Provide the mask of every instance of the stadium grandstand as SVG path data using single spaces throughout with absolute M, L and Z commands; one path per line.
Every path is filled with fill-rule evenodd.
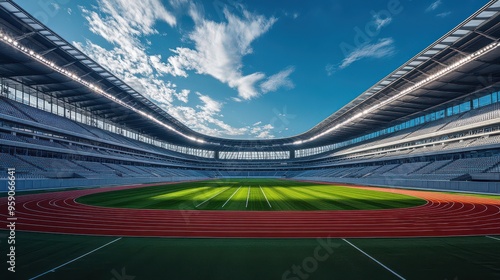
M 87 55 L 13 1 L 0 0 L 0 275 L 0 279 L 207 279 L 228 280 L 283 279 L 400 279 L 500 279 L 500 64 L 500 0 L 492 0 L 440 38 L 308 131 L 290 137 L 263 139 L 230 139 L 197 132 L 169 114 L 160 106 Z M 138 5 L 139 1 L 114 1 L 126 5 Z M 140 1 L 146 6 L 162 1 Z M 181 5 L 192 1 L 168 1 Z
M 1 169 L 16 166 L 20 189 L 52 188 L 62 186 L 84 186 L 226 177 L 265 177 L 309 179 L 350 183 L 453 189 L 486 192 L 500 192 L 500 108 L 499 97 L 500 67 L 498 2 L 491 2 L 336 112 L 306 132 L 292 137 L 266 140 L 239 140 L 218 138 L 198 133 L 187 127 L 38 21 L 14 3 L 2 1 L 0 5 L 1 31 L 0 74 L 1 78 L 0 119 Z M 2 172 L 2 189 L 6 189 L 6 172 Z

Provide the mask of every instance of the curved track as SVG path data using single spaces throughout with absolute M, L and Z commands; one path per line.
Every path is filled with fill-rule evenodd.
M 252 237 L 293 238 L 333 237 L 410 237 L 433 236 L 493 235 L 500 234 L 500 200 L 468 196 L 454 195 L 432 192 L 397 189 L 355 187 L 415 196 L 427 200 L 425 205 L 410 208 L 379 210 L 296 211 L 225 211 L 193 210 L 164 210 L 109 208 L 85 205 L 75 202 L 76 198 L 89 194 L 107 191 L 139 187 L 137 186 L 126 186 L 117 188 L 92 189 L 16 196 L 16 230 L 58 233 L 100 235 L 127 236 L 196 237 Z M 0 224 L 6 224 L 7 198 L 0 198 L 1 219 Z

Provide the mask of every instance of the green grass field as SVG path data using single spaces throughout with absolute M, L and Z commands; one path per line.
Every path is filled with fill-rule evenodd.
M 362 209 L 367 210 L 410 207 L 425 204 L 424 200 L 406 195 L 389 193 L 372 190 L 365 190 L 346 187 L 301 182 L 270 179 L 234 179 L 232 180 L 216 180 L 196 182 L 190 182 L 117 191 L 88 195 L 77 199 L 80 203 L 99 206 L 147 209 L 181 209 L 186 210 L 190 209 L 209 210 L 358 210 Z
M 405 279 L 447 280 L 486 280 L 500 279 L 500 237 L 409 238 L 391 239 L 236 239 L 121 238 L 113 237 L 85 236 L 18 232 L 16 245 L 17 251 L 16 274 L 7 272 L 6 257 L 2 248 L 0 279 L 30 279 L 36 276 L 41 276 L 35 279 L 110 280 L 168 279 L 174 280 L 209 279 L 225 280 L 310 279 L 369 279 L 373 280 L 400 279 L 393 272 Z M 0 231 L 1 240 L 5 240 L 6 232 Z M 358 249 L 369 255 L 362 254 Z

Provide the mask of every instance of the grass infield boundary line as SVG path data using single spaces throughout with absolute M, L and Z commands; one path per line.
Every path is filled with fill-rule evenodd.
M 196 208 L 201 205 L 205 203 L 213 198 L 217 196 L 221 193 L 225 191 L 231 187 L 228 187 L 223 190 L 219 192 L 211 197 L 195 206 L 195 208 Z
M 399 279 L 406 280 L 406 279 L 380 262 L 368 254 L 344 238 L 342 238 L 342 240 L 350 245 L 369 258 L 387 270 L 399 278 Z
M 500 238 L 493 237 L 491 236 L 485 236 L 485 237 L 499 241 L 500 241 Z
M 51 272 L 55 272 L 58 269 L 64 266 L 82 258 L 90 254 L 107 246 L 113 243 L 122 239 L 122 237 L 119 237 L 97 248 L 78 257 L 65 263 L 58 266 L 43 273 L 29 279 L 30 280 L 36 279 L 47 274 Z
M 238 191 L 241 187 L 241 185 L 228 199 L 222 206 L 222 209 L 231 199 Z
M 259 187 L 265 198 L 270 208 L 272 208 L 272 207 L 268 199 L 267 198 L 267 197 L 263 190 L 261 186 L 259 184 Z

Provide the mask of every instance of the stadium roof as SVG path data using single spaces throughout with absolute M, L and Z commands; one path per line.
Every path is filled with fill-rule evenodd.
M 297 149 L 319 146 L 343 141 L 388 127 L 423 114 L 428 110 L 436 110 L 473 97 L 498 85 L 500 81 L 500 51 L 498 47 L 500 35 L 500 1 L 495 0 L 490 2 L 463 22 L 345 106 L 305 133 L 286 138 L 263 140 L 239 140 L 214 137 L 196 132 L 183 124 L 100 65 L 45 26 L 12 1 L 0 1 L 0 23 L 1 31 L 0 76 L 11 79 L 40 90 L 56 98 L 61 99 L 119 124 L 123 124 L 140 132 L 160 138 L 172 143 L 218 150 L 249 149 Z

